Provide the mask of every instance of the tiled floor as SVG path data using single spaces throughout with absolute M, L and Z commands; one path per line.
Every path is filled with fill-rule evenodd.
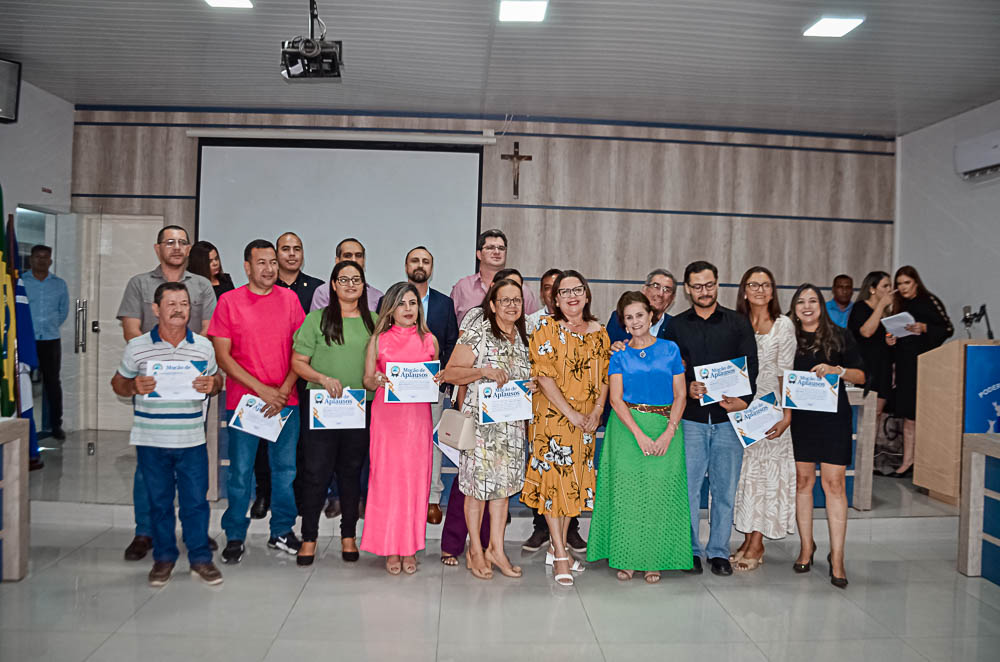
M 24 582 L 0 585 L 0 660 L 40 662 L 199 660 L 251 662 L 257 660 L 513 660 L 781 660 L 798 661 L 1000 660 L 1000 588 L 984 580 L 966 578 L 954 572 L 955 545 L 952 540 L 885 539 L 879 543 L 849 541 L 846 560 L 850 585 L 845 592 L 830 586 L 823 561 L 808 575 L 796 575 L 789 568 L 798 543 L 793 539 L 768 545 L 766 562 L 758 571 L 726 578 L 669 573 L 659 585 L 648 586 L 638 577 L 628 584 L 618 582 L 606 564 L 591 564 L 571 589 L 554 585 L 540 553 L 526 558 L 513 543 L 507 551 L 526 570 L 522 579 L 475 580 L 462 568 L 446 568 L 437 562 L 437 542 L 432 540 L 416 576 L 388 577 L 379 559 L 365 554 L 357 565 L 341 562 L 337 539 L 320 540 L 325 553 L 311 569 L 296 568 L 293 557 L 267 550 L 264 536 L 251 536 L 247 558 L 238 567 L 222 566 L 226 583 L 211 589 L 189 577 L 183 559 L 173 580 L 160 590 L 146 584 L 149 562 L 125 563 L 120 556 L 132 533 L 127 528 L 34 526 L 32 530 L 31 574 Z M 822 543 L 816 559 L 826 557 Z

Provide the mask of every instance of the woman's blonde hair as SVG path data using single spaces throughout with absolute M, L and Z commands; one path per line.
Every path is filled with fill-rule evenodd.
M 405 295 L 412 292 L 418 301 L 417 314 L 416 328 L 422 339 L 425 334 L 430 333 L 425 320 L 423 308 L 419 293 L 414 285 L 406 281 L 393 284 L 381 299 L 380 307 L 378 312 L 379 316 L 371 337 L 373 341 L 381 334 L 389 329 L 394 324 L 393 315 L 396 309 L 400 306 Z

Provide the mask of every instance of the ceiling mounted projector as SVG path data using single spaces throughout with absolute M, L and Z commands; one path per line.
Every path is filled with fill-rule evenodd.
M 343 61 L 342 57 L 343 51 L 342 40 L 326 41 L 326 25 L 318 15 L 317 0 L 309 0 L 309 37 L 299 36 L 282 42 L 280 74 L 288 82 L 340 82 L 342 78 Z M 321 28 L 320 37 L 315 37 L 315 29 L 317 22 Z

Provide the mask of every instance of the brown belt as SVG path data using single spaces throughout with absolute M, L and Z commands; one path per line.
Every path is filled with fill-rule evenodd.
M 671 409 L 671 405 L 657 405 L 637 404 L 625 402 L 624 404 L 630 409 L 644 413 L 650 413 L 657 414 L 662 416 L 669 417 Z

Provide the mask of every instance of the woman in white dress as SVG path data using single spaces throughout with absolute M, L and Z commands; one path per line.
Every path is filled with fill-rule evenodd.
M 780 539 L 795 531 L 795 505 L 796 471 L 790 432 L 791 412 L 787 409 L 783 419 L 769 430 L 766 438 L 746 449 L 734 505 L 734 526 L 746 539 L 731 559 L 737 572 L 755 570 L 763 561 L 765 539 Z M 743 275 L 738 291 L 737 310 L 747 316 L 754 329 L 758 349 L 759 371 L 756 384 L 756 398 L 773 392 L 780 403 L 781 379 L 784 369 L 792 369 L 796 348 L 795 327 L 788 317 L 780 313 L 774 277 L 766 267 L 757 266 L 750 269 Z

